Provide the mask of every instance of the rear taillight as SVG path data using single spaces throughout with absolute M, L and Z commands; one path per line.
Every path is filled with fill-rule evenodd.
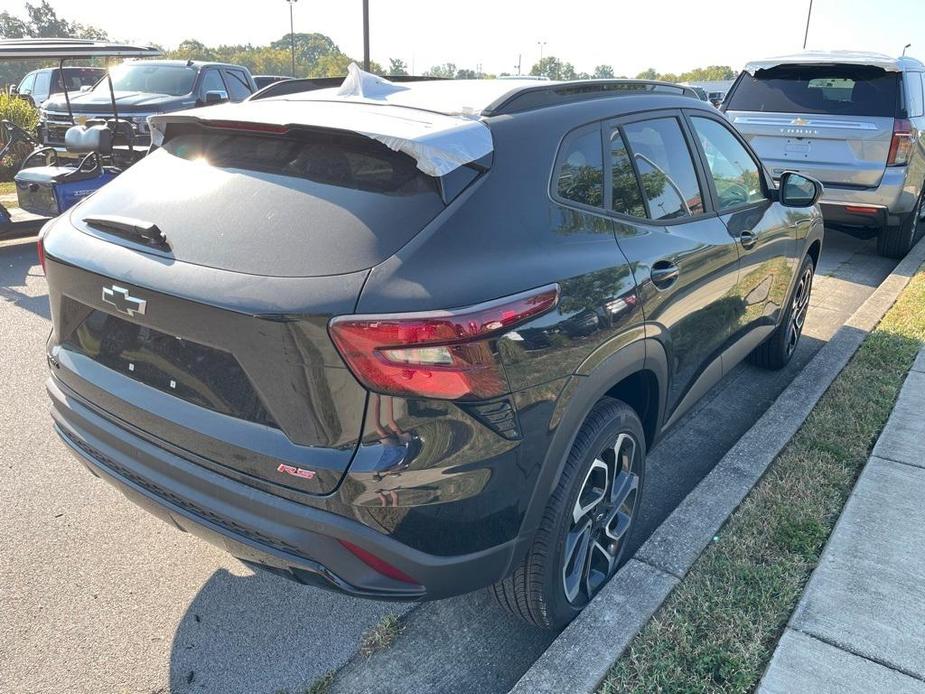
M 39 237 L 37 244 L 37 254 L 39 262 L 42 268 L 43 274 L 45 273 L 46 267 L 46 263 L 43 238 Z
M 892 138 L 889 150 L 887 161 L 887 166 L 898 166 L 906 164 L 910 155 L 914 141 L 912 125 L 907 119 L 895 119 L 894 122 Z
M 459 310 L 399 314 L 337 317 L 330 322 L 330 334 L 341 355 L 356 377 L 370 390 L 381 394 L 449 399 L 487 399 L 508 393 L 508 386 L 493 340 L 502 334 L 554 308 L 558 304 L 559 290 L 558 285 L 550 285 L 537 290 Z

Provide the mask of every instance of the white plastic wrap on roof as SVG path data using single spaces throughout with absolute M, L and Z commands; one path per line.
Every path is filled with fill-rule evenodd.
M 304 125 L 352 131 L 383 143 L 394 151 L 400 151 L 414 158 L 419 169 L 430 176 L 444 176 L 459 167 L 487 156 L 494 150 L 490 129 L 475 117 L 435 112 L 421 107 L 404 106 L 385 100 L 396 93 L 414 91 L 414 87 L 396 83 L 360 70 L 355 64 L 351 65 L 342 87 L 235 104 L 225 104 L 149 117 L 153 144 L 162 144 L 167 123 L 197 121 L 229 121 L 290 126 Z M 321 98 L 302 98 L 320 94 Z
M 879 53 L 837 50 L 838 51 L 814 51 L 810 50 L 787 55 L 749 62 L 745 67 L 745 71 L 753 76 L 758 70 L 769 69 L 784 65 L 796 64 L 805 65 L 837 63 L 878 67 L 891 72 L 901 72 L 901 66 L 898 59 Z

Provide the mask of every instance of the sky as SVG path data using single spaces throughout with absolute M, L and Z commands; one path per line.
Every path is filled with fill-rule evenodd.
M 741 68 L 747 60 L 792 52 L 801 49 L 809 0 L 566 0 L 550 1 L 470 0 L 450 2 L 435 0 L 370 0 L 371 58 L 385 65 L 389 57 L 401 58 L 419 74 L 434 64 L 453 62 L 460 68 L 481 69 L 487 73 L 516 72 L 519 59 L 525 74 L 538 59 L 541 51 L 572 63 L 578 71 L 591 72 L 597 64 L 611 64 L 617 73 L 632 76 L 651 66 L 660 72 L 681 72 L 695 67 L 717 64 Z M 173 47 L 190 37 L 208 44 L 268 43 L 289 32 L 289 7 L 286 0 L 158 0 L 151 2 L 127 2 L 123 0 L 49 0 L 61 17 L 106 29 L 113 38 Z M 898 55 L 906 43 L 914 43 L 907 53 L 925 59 L 925 0 L 814 0 L 807 48 L 869 50 Z M 346 54 L 362 59 L 362 0 L 298 0 L 294 7 L 295 31 L 327 33 Z M 24 15 L 22 0 L 0 0 L 0 9 Z

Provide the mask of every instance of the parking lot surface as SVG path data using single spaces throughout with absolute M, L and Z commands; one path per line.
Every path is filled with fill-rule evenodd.
M 44 345 L 49 329 L 47 292 L 32 240 L 0 242 L 0 442 L 0 691 L 33 692 L 299 692 L 325 673 L 346 664 L 355 653 L 362 633 L 387 614 L 405 612 L 408 606 L 356 600 L 251 571 L 226 554 L 147 515 L 78 465 L 52 432 L 46 406 Z M 781 372 L 765 372 L 744 364 L 728 376 L 651 452 L 640 518 L 633 540 L 634 550 L 713 466 L 896 264 L 875 255 L 874 243 L 828 231 L 804 336 L 793 362 Z M 417 607 L 407 617 L 405 628 L 388 651 L 350 661 L 334 689 L 407 692 L 507 691 L 555 635 L 527 627 L 499 611 L 483 592 Z

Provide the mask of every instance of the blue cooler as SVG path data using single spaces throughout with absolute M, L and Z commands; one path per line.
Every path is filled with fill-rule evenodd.
M 23 210 L 38 215 L 52 217 L 62 213 L 115 177 L 115 173 L 104 167 L 96 166 L 91 169 L 83 169 L 73 166 L 53 166 L 31 167 L 20 171 L 14 176 L 19 205 Z

